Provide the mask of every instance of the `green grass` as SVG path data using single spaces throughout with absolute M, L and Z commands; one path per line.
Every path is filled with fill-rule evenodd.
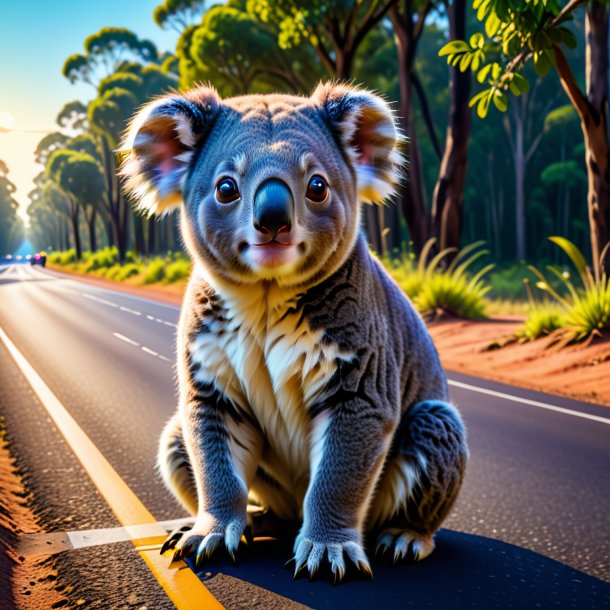
M 486 305 L 485 296 L 490 288 L 484 277 L 494 266 L 488 264 L 472 275 L 469 268 L 488 252 L 482 248 L 483 242 L 473 243 L 458 252 L 454 249 L 446 249 L 432 257 L 432 251 L 435 241 L 431 238 L 424 247 L 418 262 L 411 254 L 403 254 L 399 259 L 382 258 L 381 261 L 395 280 L 412 300 L 419 311 L 428 318 L 434 318 L 444 315 L 455 316 L 468 319 L 480 319 L 486 317 Z M 450 264 L 444 265 L 451 254 L 455 255 Z
M 538 303 L 530 292 L 531 307 L 526 326 L 532 317 L 531 327 L 535 330 L 540 321 L 545 320 L 549 327 L 556 326 L 551 331 L 557 341 L 563 344 L 587 341 L 610 332 L 610 279 L 602 272 L 594 277 L 583 255 L 575 245 L 565 238 L 556 236 L 548 238 L 567 255 L 576 271 L 576 279 L 573 280 L 570 273 L 551 265 L 545 267 L 551 276 L 563 283 L 563 290 L 556 289 L 545 274 L 533 266 L 528 267 L 538 280 L 535 286 L 552 300 L 555 315 L 551 315 L 551 309 Z M 601 257 L 602 262 L 609 250 L 610 244 L 605 249 Z M 532 319 L 539 317 L 537 323 Z M 523 329 L 522 334 L 528 338 Z
M 127 251 L 124 264 L 119 263 L 117 250 L 113 247 L 107 247 L 94 252 L 84 252 L 81 261 L 77 262 L 74 250 L 49 254 L 48 259 L 50 264 L 59 267 L 64 267 L 73 272 L 98 276 L 117 281 L 124 281 L 129 280 L 133 284 L 152 284 L 162 282 L 166 284 L 171 284 L 185 280 L 190 276 L 191 262 L 183 252 L 168 252 L 166 256 L 149 259 L 139 257 L 132 251 Z

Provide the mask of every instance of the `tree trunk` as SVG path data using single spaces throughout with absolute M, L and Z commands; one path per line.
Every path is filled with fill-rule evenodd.
M 423 175 L 418 144 L 412 120 L 412 77 L 416 46 L 416 41 L 413 40 L 412 14 L 406 8 L 401 14 L 395 6 L 391 11 L 390 15 L 396 36 L 399 70 L 400 112 L 402 130 L 409 137 L 408 152 L 408 158 L 409 166 L 408 179 L 401 183 L 398 193 L 403 214 L 408 227 L 415 254 L 419 254 L 428 238 L 429 232 L 429 221 L 423 186 Z
M 156 227 L 157 223 L 155 219 L 149 219 L 147 223 L 148 227 L 148 232 L 147 251 L 149 255 L 151 255 L 156 252 L 155 241 L 156 243 Z
M 88 226 L 90 249 L 91 252 L 97 252 L 96 224 L 97 216 L 95 208 L 93 208 L 91 214 L 87 220 Z
M 554 46 L 557 62 L 557 70 L 563 87 L 579 115 L 584 136 L 586 166 L 588 182 L 588 207 L 592 260 L 595 277 L 599 278 L 602 271 L 610 276 L 610 256 L 606 256 L 605 261 L 600 261 L 602 252 L 610 240 L 610 163 L 608 131 L 608 26 L 607 8 L 600 2 L 593 0 L 589 5 L 586 15 L 586 80 L 587 96 L 584 95 L 577 85 L 570 67 L 560 47 Z
M 515 223 L 516 221 L 516 258 L 521 261 L 526 259 L 525 214 L 525 163 L 523 122 L 520 118 L 519 113 L 515 113 L 516 120 L 515 131 L 515 144 L 514 157 L 516 212 Z
M 72 208 L 70 216 L 74 240 L 76 259 L 80 260 L 82 256 L 82 249 L 80 237 L 80 207 L 74 203 L 72 203 L 73 208 Z
M 143 256 L 147 254 L 144 231 L 144 219 L 138 215 L 134 215 L 133 222 L 133 237 L 134 249 L 137 255 L 141 255 Z M 147 252 L 150 254 L 150 251 Z
M 365 205 L 365 217 L 368 240 L 373 249 L 379 254 L 383 254 L 380 229 L 379 219 L 376 205 Z
M 467 157 L 470 128 L 470 109 L 468 105 L 470 94 L 470 71 L 461 72 L 455 66 L 451 71 L 451 103 L 446 142 L 438 180 L 434 189 L 432 205 L 433 229 L 440 250 L 450 247 L 459 248 L 463 216 L 463 195 L 467 164 Z M 464 40 L 466 36 L 466 0 L 455 0 L 448 8 L 450 24 L 450 40 Z

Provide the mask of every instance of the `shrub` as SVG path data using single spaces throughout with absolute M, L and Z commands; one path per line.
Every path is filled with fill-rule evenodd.
M 93 253 L 89 253 L 83 266 L 83 271 L 88 272 L 99 269 L 111 267 L 115 265 L 119 262 L 119 257 L 117 248 L 113 246 L 111 247 L 106 247 Z
M 50 261 L 62 266 L 74 263 L 76 262 L 76 252 L 74 248 L 62 252 L 54 253 L 54 260 Z
M 559 307 L 551 303 L 543 302 L 533 304 L 529 309 L 524 325 L 515 333 L 515 337 L 519 340 L 524 341 L 532 341 L 541 337 L 549 335 L 562 327 L 562 313 Z
M 178 259 L 168 265 L 165 271 L 164 283 L 168 284 L 176 282 L 190 275 L 191 265 L 189 260 L 182 260 Z
M 395 280 L 413 300 L 415 305 L 422 314 L 429 317 L 445 314 L 472 319 L 485 317 L 485 295 L 490 288 L 482 278 L 492 269 L 494 265 L 487 265 L 471 277 L 467 272 L 474 262 L 489 252 L 480 248 L 484 242 L 476 242 L 457 252 L 452 262 L 441 270 L 441 265 L 451 253 L 455 253 L 455 249 L 446 249 L 430 258 L 431 252 L 436 240 L 432 239 L 425 244 L 417 264 L 412 256 L 404 255 L 396 261 L 381 259 Z
M 162 281 L 165 275 L 166 262 L 162 259 L 156 259 L 152 260 L 146 264 L 143 270 L 142 283 L 146 284 L 150 284 Z
M 114 276 L 113 280 L 114 279 L 122 281 L 138 274 L 139 274 L 142 269 L 141 264 L 137 263 L 129 263 L 118 267 L 118 270 Z
M 548 239 L 560 248 L 569 258 L 576 269 L 579 284 L 572 282 L 570 274 L 549 264 L 546 269 L 562 282 L 565 288 L 565 294 L 560 294 L 543 273 L 533 266 L 528 267 L 540 279 L 535 286 L 552 297 L 561 315 L 560 328 L 554 332 L 557 340 L 564 344 L 589 340 L 610 330 L 610 279 L 602 272 L 594 278 L 583 255 L 577 247 L 567 239 L 555 236 Z M 609 243 L 601 254 L 602 263 L 610 248 Z

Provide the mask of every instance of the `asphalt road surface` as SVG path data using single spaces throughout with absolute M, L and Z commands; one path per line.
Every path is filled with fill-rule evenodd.
M 374 581 L 351 580 L 335 588 L 322 577 L 313 582 L 297 579 L 282 565 L 290 556 L 290 546 L 264 539 L 240 550 L 237 567 L 222 558 L 207 565 L 198 575 L 215 598 L 227 608 L 292 608 L 301 604 L 315 608 L 610 608 L 610 408 L 564 399 L 465 376 L 450 374 L 452 396 L 468 426 L 471 457 L 464 487 L 454 511 L 437 537 L 437 551 L 422 564 L 393 567 L 374 563 Z M 0 329 L 151 515 L 161 523 L 187 517 L 163 487 L 154 469 L 159 431 L 175 409 L 174 348 L 178 308 L 99 287 L 28 265 L 0 266 Z M 58 586 L 70 606 L 109 608 L 173 608 L 173 604 L 136 549 L 111 508 L 112 494 L 104 496 L 88 474 L 52 420 L 4 342 L 0 340 L 0 411 L 45 533 L 26 540 L 23 553 L 39 552 L 46 544 L 48 560 L 58 572 Z

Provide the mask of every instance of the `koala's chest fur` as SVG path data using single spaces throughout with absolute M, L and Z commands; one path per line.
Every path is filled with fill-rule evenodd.
M 213 382 L 240 409 L 255 419 L 262 430 L 265 438 L 264 462 L 271 466 L 282 483 L 291 487 L 308 476 L 313 440 L 312 420 L 308 410 L 320 397 L 326 385 L 336 371 L 338 361 L 352 359 L 352 354 L 343 353 L 335 346 L 323 341 L 324 330 L 312 330 L 298 305 L 298 296 L 272 284 L 272 286 L 243 287 L 238 294 L 222 295 L 214 311 L 204 317 L 200 332 L 196 334 L 189 349 L 191 358 L 198 366 L 196 381 Z M 239 427 L 234 433 L 239 436 Z

